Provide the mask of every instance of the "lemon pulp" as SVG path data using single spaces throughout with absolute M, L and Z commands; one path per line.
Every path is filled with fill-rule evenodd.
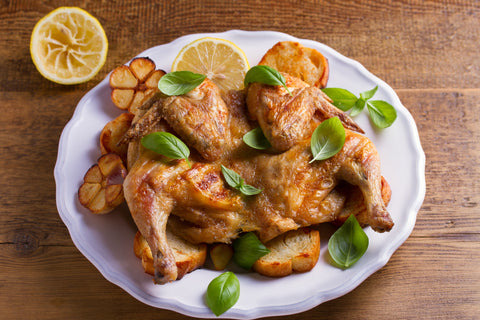
M 245 75 L 249 68 L 247 59 L 243 51 L 232 42 L 224 39 L 206 37 L 194 41 L 188 44 L 181 49 L 174 61 L 172 65 L 172 71 L 190 71 L 206 75 L 211 80 L 221 89 L 225 91 L 232 89 L 239 90 L 243 88 L 243 82 Z
M 82 9 L 75 7 L 60 7 L 43 17 L 35 26 L 31 36 L 30 49 L 32 59 L 38 71 L 46 78 L 57 83 L 66 84 L 75 84 L 85 82 L 94 77 L 105 63 L 108 47 L 108 41 L 104 30 L 98 20 Z

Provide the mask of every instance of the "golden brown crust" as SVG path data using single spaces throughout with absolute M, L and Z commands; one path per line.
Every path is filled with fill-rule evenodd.
M 310 85 L 320 88 L 326 87 L 329 75 L 329 69 L 328 60 L 318 51 L 314 49 L 305 47 L 298 42 L 288 41 L 284 41 L 276 44 L 264 55 L 259 63 L 261 65 L 267 65 L 281 72 L 287 73 L 293 76 L 301 79 Z
M 130 128 L 134 115 L 130 113 L 121 113 L 118 117 L 111 121 L 107 123 L 101 132 L 100 137 L 100 147 L 102 154 L 110 153 L 114 153 L 121 157 L 125 164 L 126 162 L 128 145 L 124 144 L 118 144 L 124 135 Z
M 207 254 L 207 245 L 205 244 L 194 245 L 178 237 L 167 228 L 167 238 L 174 255 L 177 268 L 177 280 L 179 280 L 186 274 L 202 266 L 205 262 Z M 150 275 L 154 276 L 155 272 L 152 253 L 147 242 L 140 232 L 137 231 L 134 240 L 134 254 L 140 259 L 145 272 Z
M 257 260 L 253 266 L 253 269 L 260 274 L 272 277 L 281 277 L 289 275 L 295 272 L 306 272 L 311 270 L 316 264 L 318 260 L 320 252 L 320 235 L 318 230 L 306 227 L 284 233 L 271 240 L 264 245 L 272 252 Z
M 332 223 L 335 225 L 340 226 L 345 222 L 350 215 L 354 215 L 362 227 L 369 225 L 368 211 L 366 207 L 364 198 L 362 193 L 360 189 L 356 186 L 345 184 L 337 187 L 339 193 L 346 197 L 345 203 L 340 213 L 336 217 Z M 389 204 L 391 197 L 392 192 L 390 186 L 386 180 L 382 175 L 381 180 L 381 197 L 386 207 Z
M 101 156 L 96 163 L 86 172 L 83 182 L 78 191 L 78 199 L 80 203 L 91 212 L 97 214 L 103 214 L 108 213 L 125 201 L 122 184 L 127 172 L 120 157 L 113 153 L 108 153 Z
M 154 62 L 149 57 L 140 57 L 132 60 L 128 66 L 124 65 L 118 67 L 112 71 L 109 80 L 109 84 L 112 90 L 111 95 L 112 102 L 121 110 L 127 110 L 133 114 L 137 114 L 140 107 L 150 98 L 159 91 L 158 86 L 158 80 L 166 73 L 161 70 L 155 70 L 156 66 Z

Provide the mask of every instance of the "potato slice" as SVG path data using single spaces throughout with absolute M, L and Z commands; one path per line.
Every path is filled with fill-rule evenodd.
M 101 132 L 100 137 L 100 147 L 102 154 L 114 153 L 120 156 L 125 164 L 127 157 L 128 144 L 124 144 L 118 145 L 119 142 L 127 131 L 128 131 L 133 121 L 134 115 L 130 113 L 121 113 L 118 117 L 111 121 L 107 123 Z
M 314 49 L 305 47 L 298 42 L 290 41 L 284 41 L 276 44 L 264 55 L 259 63 L 261 65 L 266 65 L 295 77 L 299 78 L 310 85 L 322 88 L 326 86 L 329 75 L 329 69 L 328 60 L 318 51 Z
M 156 66 L 154 62 L 147 57 L 140 57 L 132 60 L 128 66 L 123 65 L 116 68 L 111 74 L 109 79 L 109 83 L 112 90 L 111 94 L 111 98 L 114 104 L 121 110 L 127 110 L 131 113 L 136 114 L 139 108 L 151 97 L 158 91 L 158 80 L 166 73 L 161 70 L 155 70 Z
M 126 176 L 127 172 L 120 157 L 117 154 L 109 153 L 102 156 L 98 159 L 97 164 L 93 165 L 85 174 L 83 183 L 78 190 L 78 196 L 79 202 L 93 213 L 98 214 L 104 214 L 110 212 L 124 201 L 123 186 L 123 181 Z

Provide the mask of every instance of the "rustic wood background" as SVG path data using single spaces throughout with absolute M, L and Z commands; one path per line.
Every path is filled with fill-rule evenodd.
M 106 280 L 76 248 L 57 212 L 53 174 L 60 135 L 82 96 L 104 78 L 109 71 L 149 47 L 169 42 L 182 35 L 200 32 L 218 32 L 232 29 L 281 31 L 297 37 L 317 40 L 362 63 L 365 67 L 392 86 L 417 123 L 426 157 L 427 193 L 413 233 L 386 265 L 349 294 L 288 319 L 477 319 L 480 312 L 480 129 L 480 2 L 462 0 L 440 1 L 393 0 L 331 1 L 200 1 L 196 0 L 174 1 L 16 1 L 0 0 L 0 319 L 183 319 L 183 315 L 146 306 Z M 30 34 L 36 22 L 48 12 L 62 5 L 80 6 L 96 16 L 105 28 L 110 44 L 107 63 L 93 81 L 81 85 L 63 86 L 52 83 L 41 77 L 31 61 L 29 50 Z

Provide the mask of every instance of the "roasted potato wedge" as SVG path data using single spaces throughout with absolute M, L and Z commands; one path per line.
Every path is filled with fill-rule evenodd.
M 118 143 L 129 129 L 133 121 L 134 115 L 130 113 L 121 113 L 118 117 L 111 121 L 107 123 L 101 132 L 100 137 L 100 147 L 102 154 L 114 153 L 120 156 L 125 164 L 127 157 L 128 144 L 123 144 L 119 145 Z
M 305 47 L 298 42 L 290 41 L 284 41 L 276 44 L 264 55 L 259 63 L 261 65 L 267 65 L 281 72 L 287 73 L 302 80 L 312 86 L 323 88 L 326 86 L 329 75 L 329 69 L 328 60 L 318 51 L 314 49 Z
M 122 160 L 117 154 L 109 153 L 101 156 L 98 160 L 97 164 L 93 165 L 85 174 L 83 183 L 78 190 L 78 196 L 79 202 L 93 213 L 98 214 L 104 214 L 109 212 L 124 202 L 123 185 L 123 181 L 127 173 Z
M 150 59 L 146 57 L 134 58 L 128 66 L 124 65 L 118 67 L 112 71 L 109 79 L 109 83 L 112 90 L 111 94 L 111 98 L 114 104 L 121 110 L 127 110 L 131 113 L 136 114 L 141 105 L 151 97 L 158 91 L 158 80 L 166 73 L 161 70 L 155 70 L 156 67 L 154 62 Z

